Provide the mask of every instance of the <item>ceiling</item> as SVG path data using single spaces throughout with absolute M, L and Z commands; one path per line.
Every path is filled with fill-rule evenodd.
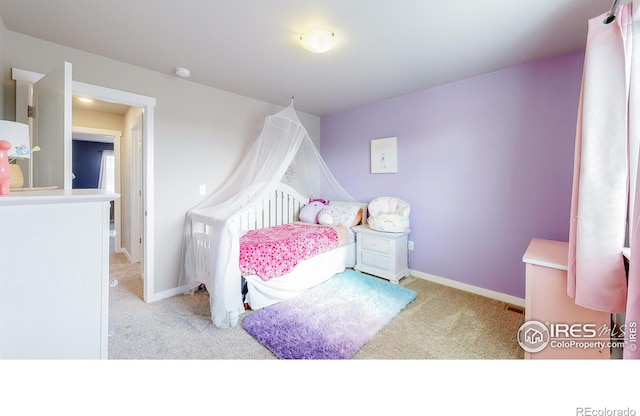
M 128 105 L 92 99 L 91 98 L 91 102 L 83 102 L 80 98 L 89 98 L 87 97 L 74 96 L 72 101 L 72 105 L 74 110 L 79 109 L 99 112 L 113 114 L 121 116 L 124 116 L 130 107 Z
M 296 109 L 320 116 L 374 101 L 393 97 L 543 58 L 584 49 L 588 19 L 610 11 L 612 0 L 542 0 L 520 1 L 494 0 L 321 0 L 183 0 L 82 0 L 0 0 L 0 15 L 9 30 L 171 75 L 178 66 L 191 69 L 190 81 L 285 106 L 294 96 Z M 336 48 L 324 54 L 313 54 L 299 45 L 299 33 L 318 26 L 333 30 L 338 42 Z

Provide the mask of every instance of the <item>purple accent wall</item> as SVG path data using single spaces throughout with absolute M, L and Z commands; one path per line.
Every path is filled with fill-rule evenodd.
M 525 291 L 525 268 L 521 258 L 533 237 L 568 241 L 575 131 L 584 52 L 574 53 L 529 63 L 465 80 L 327 115 L 321 118 L 321 154 L 334 175 L 350 194 L 358 200 L 369 201 L 378 196 L 397 196 L 411 203 L 411 235 L 415 248 L 408 257 L 411 269 L 522 298 Z M 370 139 L 398 137 L 398 174 L 370 174 Z

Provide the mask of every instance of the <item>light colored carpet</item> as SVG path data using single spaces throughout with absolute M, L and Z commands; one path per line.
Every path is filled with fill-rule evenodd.
M 356 354 L 353 358 L 374 359 L 524 359 L 524 353 L 516 339 L 517 330 L 524 322 L 524 313 L 515 312 L 511 309 L 523 311 L 518 307 L 509 308 L 505 303 L 410 276 L 401 280 L 402 285 L 417 292 L 418 296 L 413 302 Z
M 524 314 L 510 311 L 504 303 L 409 276 L 401 280 L 401 284 L 417 292 L 418 297 L 354 355 L 354 359 L 522 359 L 523 353 L 516 340 L 517 330 L 524 321 Z M 207 292 L 198 292 L 192 296 L 177 296 L 148 304 L 142 300 L 143 286 L 139 265 L 130 265 L 118 258 L 111 265 L 111 279 L 118 279 L 118 284 L 110 288 L 109 345 L 109 359 L 275 359 L 274 355 L 260 344 L 239 325 L 230 329 L 218 329 L 210 322 Z

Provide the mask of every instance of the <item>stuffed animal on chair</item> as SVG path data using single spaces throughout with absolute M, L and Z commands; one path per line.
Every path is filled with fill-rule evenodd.
M 409 221 L 410 205 L 405 201 L 396 197 L 378 197 L 368 204 L 369 217 L 367 221 L 370 228 L 374 230 L 388 232 L 402 232 L 409 231 Z

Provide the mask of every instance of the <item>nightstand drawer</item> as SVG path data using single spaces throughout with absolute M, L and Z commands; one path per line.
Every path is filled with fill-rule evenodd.
M 361 261 L 363 265 L 368 266 L 387 271 L 389 271 L 391 266 L 391 262 L 389 256 L 380 255 L 370 252 L 361 252 Z
M 361 238 L 361 246 L 363 250 L 373 251 L 379 253 L 386 254 L 390 254 L 390 244 L 389 240 L 370 236 L 366 235 L 359 235 L 358 238 Z

